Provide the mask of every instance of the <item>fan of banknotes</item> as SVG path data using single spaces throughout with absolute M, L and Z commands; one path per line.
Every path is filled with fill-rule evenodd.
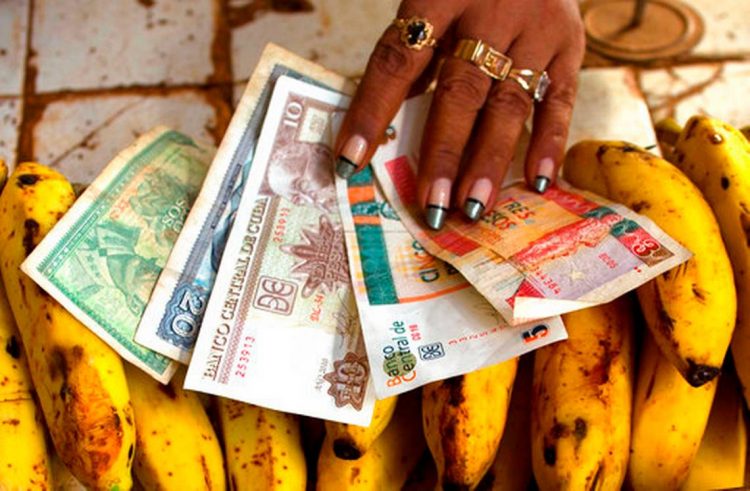
M 436 381 L 489 366 L 566 338 L 560 314 L 608 302 L 688 259 L 691 254 L 645 218 L 624 207 L 561 183 L 540 195 L 509 177 L 494 209 L 476 224 L 469 224 L 457 212 L 439 232 L 424 227 L 415 197 L 415 169 L 421 135 L 431 98 L 428 93 L 406 101 L 393 122 L 388 135 L 369 166 L 347 181 L 334 177 L 332 143 L 354 87 L 348 80 L 270 44 L 253 74 L 218 150 L 162 126 L 143 136 L 114 159 L 23 264 L 22 270 L 127 360 L 166 384 L 179 364 L 190 364 L 184 387 L 279 410 L 365 426 L 371 419 L 374 401 Z

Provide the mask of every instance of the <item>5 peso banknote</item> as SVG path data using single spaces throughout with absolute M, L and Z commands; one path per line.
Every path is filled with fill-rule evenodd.
M 215 150 L 211 148 L 200 146 L 183 134 L 160 127 L 144 135 L 118 155 L 83 193 L 73 206 L 21 266 L 22 270 L 91 330 L 106 342 L 124 358 L 163 383 L 168 382 L 177 367 L 173 361 L 135 342 L 134 335 L 155 283 L 183 226 L 186 217 L 198 193 Z
M 454 266 L 492 305 L 510 325 L 561 314 L 610 301 L 687 260 L 691 254 L 648 219 L 624 207 L 587 192 L 575 189 L 562 182 L 542 194 L 531 191 L 523 182 L 507 185 L 498 194 L 497 205 L 475 224 L 468 222 L 459 211 L 453 211 L 440 231 L 431 230 L 423 224 L 421 208 L 416 201 L 416 165 L 419 145 L 429 105 L 429 96 L 420 96 L 405 102 L 393 123 L 391 132 L 397 136 L 380 147 L 373 159 L 372 166 L 385 195 L 407 229 L 426 251 Z
M 264 121 L 253 162 L 204 317 L 187 375 L 185 387 L 282 411 L 366 426 L 371 418 L 374 401 L 370 372 L 350 280 L 344 235 L 339 215 L 334 181 L 331 121 L 334 114 L 342 112 L 349 103 L 347 96 L 287 77 L 278 77 Z
M 199 194 L 165 267 L 158 280 L 136 334 L 138 342 L 170 358 L 188 364 L 214 283 L 229 233 L 239 210 L 240 200 L 254 160 L 262 125 L 276 81 L 282 76 L 305 80 L 314 84 L 340 91 L 353 89 L 350 81 L 270 43 L 265 49 L 240 101 Z
M 383 398 L 411 390 L 430 382 L 463 374 L 510 359 L 568 337 L 559 316 L 516 326 L 509 326 L 498 313 L 455 268 L 428 253 L 408 232 L 386 200 L 369 166 L 346 181 L 339 178 L 336 184 L 349 257 L 350 270 L 377 397 Z

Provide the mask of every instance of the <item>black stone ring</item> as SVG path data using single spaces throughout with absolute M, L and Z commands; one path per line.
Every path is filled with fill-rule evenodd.
M 400 40 L 409 48 L 418 51 L 426 47 L 432 47 L 436 46 L 437 42 L 433 37 L 434 26 L 426 19 L 414 16 L 408 19 L 398 18 L 393 21 L 393 25 L 400 30 Z

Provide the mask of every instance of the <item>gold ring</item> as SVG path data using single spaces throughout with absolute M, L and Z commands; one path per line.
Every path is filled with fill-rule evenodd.
M 408 19 L 397 18 L 393 21 L 393 25 L 400 30 L 400 40 L 409 48 L 418 51 L 426 47 L 432 47 L 436 46 L 437 42 L 433 37 L 434 27 L 427 19 L 414 16 Z
M 512 60 L 507 56 L 491 47 L 486 43 L 480 40 L 470 39 L 460 39 L 453 54 L 454 56 L 474 64 L 487 75 L 494 79 L 503 80 L 508 76 L 512 66 Z
M 551 81 L 546 71 L 538 71 L 530 69 L 511 69 L 508 75 L 508 77 L 517 82 L 532 98 L 536 102 L 541 102 L 549 86 Z

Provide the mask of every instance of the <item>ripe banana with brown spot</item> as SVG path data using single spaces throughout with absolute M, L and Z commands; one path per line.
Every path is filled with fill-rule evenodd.
M 722 236 L 734 269 L 734 276 L 738 299 L 737 304 L 738 309 L 735 329 L 731 346 L 737 370 L 744 389 L 746 402 L 750 403 L 750 143 L 739 131 L 720 121 L 703 116 L 697 116 L 690 119 L 676 141 L 672 159 L 676 166 L 682 170 L 701 191 L 713 210 L 718 221 Z
M 650 334 L 646 333 L 640 355 L 633 410 L 630 453 L 627 479 L 634 490 L 645 490 L 678 489 L 686 479 L 705 430 L 716 390 L 718 378 L 698 387 L 694 387 L 687 383 L 681 375 L 661 352 Z
M 532 478 L 531 449 L 531 399 L 532 391 L 534 354 L 529 354 L 521 357 L 519 362 L 518 371 L 513 387 L 505 429 L 492 465 L 485 475 L 477 489 L 481 491 L 528 491 Z
M 419 390 L 400 395 L 393 417 L 387 427 L 360 458 L 355 460 L 344 460 L 335 456 L 332 439 L 327 435 L 323 443 L 318 462 L 316 490 L 321 491 L 381 491 L 402 489 L 412 471 L 425 451 L 425 443 L 420 424 L 420 401 Z
M 127 363 L 125 368 L 135 414 L 136 432 L 136 450 L 134 470 L 139 482 L 147 489 L 172 490 L 225 490 L 225 479 L 222 451 L 214 430 L 197 393 L 183 389 L 185 368 L 179 369 L 169 384 L 163 385 L 135 366 Z
M 51 474 L 45 439 L 46 430 L 39 411 L 33 397 L 33 388 L 24 351 L 6 295 L 2 282 L 0 280 L 0 490 L 31 489 L 47 490 L 51 488 Z M 3 166 L 0 160 L 0 190 L 3 182 Z
M 748 436 L 741 388 L 735 373 L 730 368 L 724 370 L 719 380 L 716 394 L 705 431 L 695 458 L 691 466 L 689 474 L 682 487 L 682 491 L 698 491 L 722 489 L 742 489 L 744 485 L 748 445 Z
M 300 421 L 299 416 L 223 398 L 217 398 L 218 412 L 227 463 L 227 470 L 230 489 L 234 491 L 304 491 L 306 487 L 306 464 L 300 432 Z
M 364 454 L 389 423 L 397 403 L 397 396 L 375 401 L 372 419 L 370 425 L 365 427 L 330 421 L 326 421 L 326 432 L 333 441 L 333 450 L 337 457 L 346 460 L 358 459 Z
M 464 375 L 429 384 L 423 387 L 422 400 L 423 427 L 428 446 L 438 468 L 438 484 L 444 488 L 459 489 L 474 489 L 492 464 L 505 427 L 507 412 L 519 358 L 514 359 Z
M 736 297 L 732 269 L 714 214 L 699 191 L 681 171 L 667 161 L 625 142 L 584 141 L 573 146 L 565 156 L 564 177 L 573 185 L 607 197 L 623 204 L 651 219 L 663 230 L 693 253 L 689 260 L 638 288 L 638 297 L 648 326 L 661 350 L 692 386 L 701 386 L 718 375 L 734 329 L 736 310 Z
M 28 360 L 30 374 L 54 445 L 63 462 L 82 483 L 93 489 L 128 489 L 132 486 L 131 467 L 135 441 L 135 430 L 127 385 L 121 360 L 116 353 L 20 271 L 20 265 L 31 251 L 71 206 L 74 196 L 70 185 L 60 173 L 39 164 L 25 163 L 19 165 L 11 176 L 0 198 L 0 269 Z
M 625 477 L 629 453 L 632 396 L 633 392 L 633 340 L 634 324 L 631 312 L 636 305 L 626 295 L 610 303 L 565 314 L 563 320 L 568 332 L 568 340 L 540 348 L 535 354 L 531 433 L 532 437 L 532 462 L 537 483 L 541 490 L 563 489 L 568 490 L 620 490 Z
M 3 159 L 0 159 L 0 191 L 2 191 L 7 180 L 8 174 L 8 168 Z

